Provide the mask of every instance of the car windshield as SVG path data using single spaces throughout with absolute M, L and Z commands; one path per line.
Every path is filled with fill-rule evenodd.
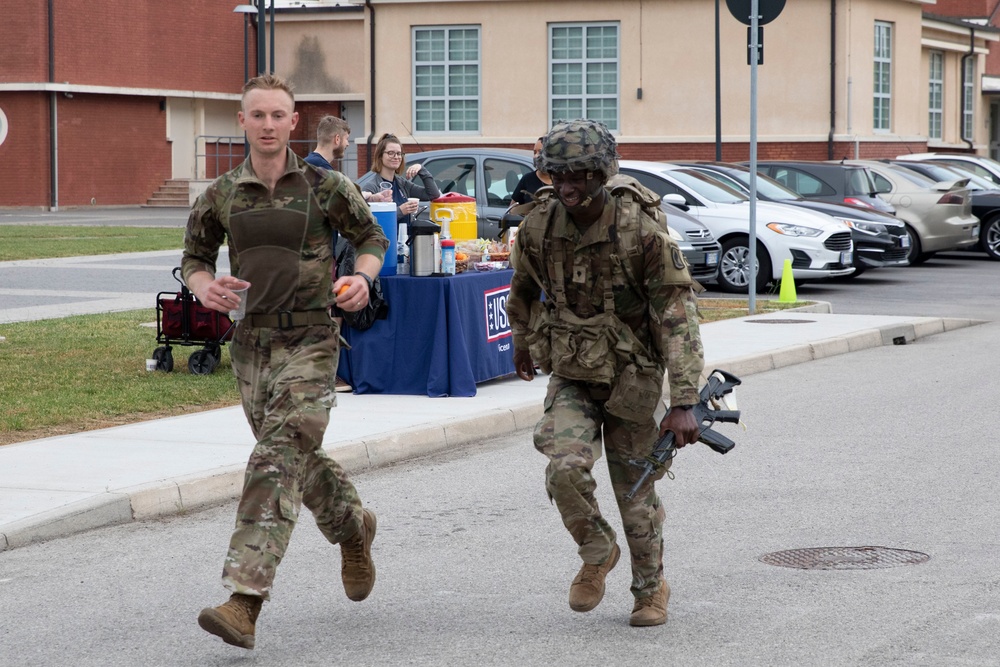
M 694 170 L 688 169 L 675 169 L 662 172 L 704 198 L 715 203 L 730 204 L 748 201 L 748 197 L 742 193 L 727 186 L 720 182 Z
M 802 199 L 798 194 L 765 175 L 758 173 L 756 181 L 756 189 L 758 194 L 772 201 L 796 201 Z M 703 170 L 707 175 L 714 177 L 733 188 L 745 193 L 749 193 L 750 175 L 749 170 L 734 169 L 724 173 L 711 170 Z

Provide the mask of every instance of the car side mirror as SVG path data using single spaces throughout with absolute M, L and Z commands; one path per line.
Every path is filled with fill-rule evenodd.
M 662 196 L 662 202 L 671 205 L 684 211 L 690 210 L 685 199 L 682 195 L 674 193 L 670 193 Z

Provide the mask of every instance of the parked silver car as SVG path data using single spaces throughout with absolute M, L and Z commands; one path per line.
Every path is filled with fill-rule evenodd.
M 876 161 L 857 160 L 846 163 L 867 167 L 873 176 L 877 193 L 896 208 L 896 216 L 907 225 L 907 230 L 911 235 L 910 264 L 918 264 L 927 260 L 937 252 L 975 246 L 979 241 L 980 222 L 972 213 L 970 191 L 967 187 L 967 179 L 939 183 L 907 169 Z
M 962 168 L 970 171 L 981 177 L 993 181 L 1000 189 L 1000 162 L 984 156 L 965 153 L 951 153 L 930 152 L 926 153 L 908 154 L 897 156 L 897 160 L 914 160 L 918 161 L 931 160 Z

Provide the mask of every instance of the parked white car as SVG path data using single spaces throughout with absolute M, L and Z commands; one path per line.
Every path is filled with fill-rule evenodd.
M 662 197 L 664 201 L 684 209 L 707 226 L 722 245 L 722 254 L 717 284 L 722 291 L 747 294 L 752 277 L 756 280 L 756 291 L 763 291 L 769 282 L 780 281 L 785 259 L 791 260 L 793 277 L 798 281 L 822 279 L 850 274 L 853 270 L 853 243 L 849 226 L 827 215 L 776 203 L 758 202 L 756 208 L 757 270 L 751 273 L 749 258 L 749 202 L 746 196 L 693 169 L 657 162 L 623 160 L 618 164 L 622 173 L 633 177 Z

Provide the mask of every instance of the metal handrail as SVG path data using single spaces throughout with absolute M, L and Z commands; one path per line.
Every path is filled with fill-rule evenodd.
M 248 149 L 243 136 L 203 135 L 196 135 L 195 140 L 195 179 L 213 179 L 237 167 L 245 160 Z M 352 177 L 357 175 L 357 156 L 345 156 L 335 168 Z M 308 140 L 290 140 L 289 143 L 293 151 L 302 156 L 309 154 L 315 142 Z M 211 145 L 216 147 L 215 153 L 209 153 L 207 148 Z M 210 168 L 209 158 L 215 159 Z

